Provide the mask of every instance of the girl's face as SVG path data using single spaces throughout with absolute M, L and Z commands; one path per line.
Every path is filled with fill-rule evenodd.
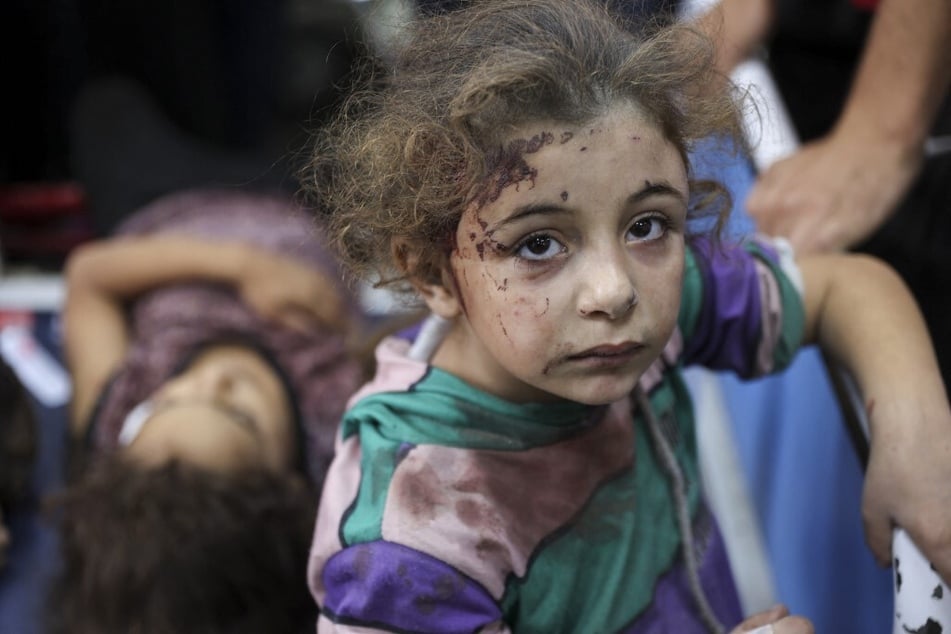
M 168 380 L 151 398 L 155 409 L 136 438 L 126 449 L 132 456 L 152 464 L 175 458 L 197 465 L 224 471 L 254 465 L 281 470 L 291 468 L 294 443 L 291 410 L 281 383 L 269 365 L 255 352 L 239 346 L 219 346 L 202 353 L 184 372 Z
M 450 258 L 451 284 L 423 289 L 432 310 L 454 320 L 453 328 L 433 359 L 433 363 L 500 397 L 519 402 L 565 399 L 590 404 L 606 404 L 628 395 L 645 369 L 660 355 L 677 322 L 684 265 L 684 237 L 688 191 L 685 165 L 676 149 L 633 107 L 618 105 L 588 125 L 572 127 L 554 123 L 533 124 L 517 130 L 504 154 L 498 188 L 490 186 L 486 200 L 472 206 L 462 217 L 456 233 L 456 248 Z

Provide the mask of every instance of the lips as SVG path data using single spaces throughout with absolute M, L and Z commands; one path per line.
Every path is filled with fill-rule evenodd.
M 631 358 L 644 348 L 643 344 L 632 342 L 626 342 L 620 344 L 604 345 L 591 348 L 579 353 L 567 356 L 567 360 L 571 361 L 590 360 L 597 360 L 602 359 L 606 361 L 615 360 L 625 360 Z

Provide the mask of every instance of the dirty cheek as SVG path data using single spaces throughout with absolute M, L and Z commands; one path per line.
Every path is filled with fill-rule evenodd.
M 505 336 L 511 341 L 513 334 L 520 333 L 517 337 L 522 346 L 536 347 L 534 342 L 549 340 L 553 329 L 548 317 L 551 310 L 549 297 L 529 294 L 521 295 L 511 294 L 505 298 L 505 306 L 498 314 L 498 325 L 504 329 Z

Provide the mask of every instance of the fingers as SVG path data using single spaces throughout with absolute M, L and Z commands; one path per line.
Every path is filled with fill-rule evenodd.
M 862 511 L 863 524 L 867 543 L 876 561 L 883 566 L 889 566 L 891 562 L 891 548 L 892 534 L 894 525 L 890 516 L 874 497 L 867 494 L 871 490 L 867 481 L 863 500 Z
M 738 634 L 752 632 L 760 632 L 762 628 L 768 628 L 770 625 L 788 615 L 788 610 L 785 606 L 780 604 L 769 609 L 755 614 L 749 617 L 736 627 L 731 634 Z M 770 630 L 766 629 L 761 632 L 767 632 Z
M 781 222 L 785 216 L 781 212 L 777 212 L 777 206 L 774 200 L 774 190 L 769 179 L 769 172 L 766 172 L 752 188 L 745 202 L 746 209 L 750 215 L 756 222 L 758 229 L 767 233 L 776 235 L 781 229 Z
M 802 202 L 798 198 L 799 194 L 797 190 L 789 190 L 784 183 L 784 179 L 774 168 L 762 175 L 751 191 L 746 201 L 747 210 L 756 223 L 757 230 L 769 235 L 785 237 L 790 240 L 797 253 L 803 251 L 803 237 L 807 240 L 811 232 L 804 225 L 812 225 L 811 214 L 805 213 Z
M 789 616 L 772 625 L 772 634 L 814 634 L 815 632 L 813 625 L 808 619 L 798 616 Z
M 760 613 L 749 618 L 734 630 L 731 634 L 815 634 L 814 627 L 808 619 L 798 616 L 788 616 L 788 612 L 782 605 L 765 612 Z M 764 619 L 769 619 L 768 621 L 759 625 L 753 625 L 754 622 L 758 623 Z

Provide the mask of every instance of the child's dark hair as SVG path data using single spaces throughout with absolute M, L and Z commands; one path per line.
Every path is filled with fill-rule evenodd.
M 32 403 L 28 394 L 13 370 L 4 360 L 0 359 L 0 509 L 5 517 L 13 507 L 28 496 L 33 472 L 37 447 L 37 426 Z
M 582 126 L 621 102 L 635 105 L 679 151 L 687 165 L 687 153 L 694 141 L 715 136 L 739 137 L 738 105 L 728 91 L 713 89 L 724 81 L 714 75 L 712 42 L 687 27 L 625 24 L 601 5 L 584 0 L 495 0 L 471 3 L 461 10 L 417 21 L 386 73 L 366 80 L 371 87 L 356 91 L 334 123 L 318 131 L 310 162 L 301 173 L 301 181 L 329 225 L 329 231 L 349 272 L 361 278 L 381 278 L 400 287 L 406 280 L 395 275 L 395 246 L 413 252 L 416 277 L 436 281 L 452 249 L 455 229 L 465 208 L 486 200 L 506 184 L 508 156 L 502 145 L 516 127 L 541 120 Z M 725 191 L 716 184 L 691 182 L 693 216 L 704 209 L 724 217 L 730 203 Z
M 141 467 L 117 455 L 92 463 L 88 472 L 53 501 L 51 508 L 60 530 L 61 570 L 52 591 L 51 631 L 81 634 L 200 632 L 229 634 L 270 632 L 289 633 L 312 631 L 317 612 L 306 583 L 306 568 L 317 497 L 302 477 L 259 469 L 225 475 L 174 461 L 158 467 Z

